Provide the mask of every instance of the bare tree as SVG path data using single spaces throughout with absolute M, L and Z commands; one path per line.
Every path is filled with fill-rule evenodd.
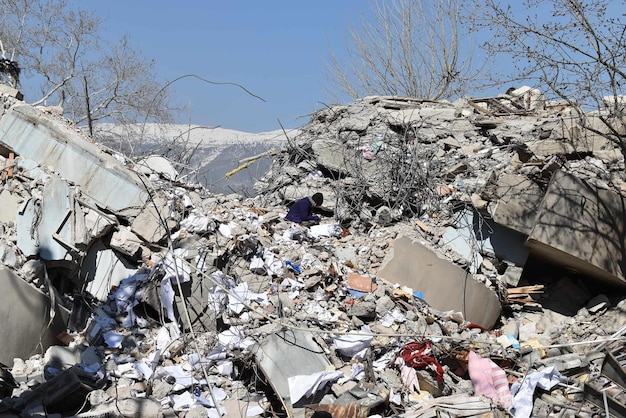
M 78 123 L 87 125 L 89 132 L 93 134 L 93 122 L 105 120 L 116 123 L 126 123 L 147 120 L 165 122 L 170 120 L 170 111 L 167 106 L 167 92 L 160 91 L 153 62 L 143 58 L 140 52 L 133 49 L 127 38 L 122 38 L 117 44 L 109 45 L 99 36 L 103 21 L 92 11 L 70 8 L 65 0 L 0 0 L 0 43 L 3 58 L 18 65 L 22 70 L 21 84 L 32 97 L 25 97 L 33 105 L 58 105 L 63 107 L 66 116 Z M 12 85 L 17 85 L 17 81 L 9 80 Z
M 626 157 L 626 98 L 622 89 L 626 84 L 626 18 L 624 14 L 624 1 L 598 0 L 527 0 L 513 6 L 494 0 L 476 1 L 478 12 L 475 16 L 478 26 L 489 31 L 489 37 L 485 45 L 490 55 L 513 63 L 513 78 L 525 81 L 543 91 L 550 97 L 567 101 L 580 106 L 573 107 L 577 112 L 580 125 L 589 132 L 610 140 Z
M 456 0 L 386 0 L 374 2 L 370 15 L 363 17 L 358 27 L 351 29 L 347 43 L 347 59 L 343 63 L 331 50 L 328 70 L 329 92 L 356 98 L 371 95 L 396 95 L 435 100 L 463 93 L 467 79 L 476 79 L 482 70 L 474 65 L 471 33 L 464 30 L 461 2 Z

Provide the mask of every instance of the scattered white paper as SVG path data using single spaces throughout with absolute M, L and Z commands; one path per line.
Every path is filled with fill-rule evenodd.
M 364 334 L 362 335 L 344 335 L 334 339 L 335 346 L 338 351 L 347 356 L 354 358 L 363 358 L 373 339 L 373 335 Z M 368 327 L 363 327 L 362 331 L 370 332 Z
M 161 378 L 167 376 L 171 376 L 175 378 L 176 382 L 174 389 L 177 390 L 188 388 L 192 386 L 193 384 L 197 384 L 198 382 L 195 378 L 184 371 L 180 365 L 174 365 L 170 366 L 166 366 L 158 367 L 155 372 L 155 376 Z
M 290 377 L 288 379 L 290 398 L 292 405 L 298 402 L 301 398 L 310 396 L 315 393 L 327 383 L 338 379 L 343 376 L 343 372 L 337 371 L 324 371 L 308 375 L 301 375 Z

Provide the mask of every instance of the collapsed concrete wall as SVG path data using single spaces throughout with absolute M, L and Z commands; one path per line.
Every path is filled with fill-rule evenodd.
M 529 235 L 526 245 L 534 252 L 543 257 L 601 279 L 622 286 L 626 284 L 626 197 L 618 194 L 611 190 L 600 188 L 563 171 L 558 171 L 552 178 L 541 205 L 537 209 L 536 223 Z

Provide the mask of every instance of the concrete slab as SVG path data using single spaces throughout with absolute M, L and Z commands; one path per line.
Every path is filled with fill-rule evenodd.
M 139 178 L 138 174 L 127 168 L 119 161 L 89 141 L 77 131 L 51 116 L 47 115 L 28 105 L 18 105 L 10 109 L 3 117 L 0 124 L 0 144 L 12 150 L 21 156 L 35 161 L 45 167 L 52 167 L 64 178 L 81 187 L 82 191 L 113 212 L 128 208 L 143 207 L 148 198 L 148 194 Z
M 11 271 L 0 265 L 0 315 L 3 319 L 0 323 L 0 334 L 2 338 L 0 342 L 0 362 L 11 365 L 14 358 L 28 358 L 37 353 L 43 353 L 49 346 L 60 343 L 55 337 L 66 329 L 66 325 L 69 312 L 64 308 L 56 306 L 54 319 L 49 327 L 51 302 L 49 297 L 33 286 L 27 283 Z
M 537 222 L 526 242 L 532 253 L 560 265 L 572 268 L 592 277 L 617 285 L 626 286 L 626 199 L 613 191 L 601 189 L 568 173 L 557 171 L 552 178 L 543 201 L 538 210 Z
M 176 226 L 176 222 L 169 217 L 169 208 L 167 204 L 167 200 L 159 196 L 155 196 L 153 200 L 149 202 L 134 220 L 131 226 L 131 231 L 148 242 L 156 243 L 162 241 L 170 230 Z
M 462 312 L 466 320 L 477 324 L 488 330 L 494 325 L 501 313 L 501 305 L 495 292 L 473 278 L 471 274 L 445 259 L 441 258 L 434 252 L 418 242 L 414 242 L 406 237 L 400 237 L 394 241 L 392 257 L 385 261 L 378 273 L 378 276 L 391 282 L 410 287 L 415 291 L 422 292 L 425 301 L 434 308 L 441 311 L 453 310 Z
M 530 233 L 535 224 L 535 220 L 537 215 L 537 208 L 543 199 L 544 193 L 537 184 L 530 180 L 526 177 L 514 174 L 504 173 L 499 176 L 495 182 L 486 186 L 484 191 L 485 197 L 492 201 L 496 201 L 495 205 L 490 205 L 490 212 L 495 222 L 526 235 Z
M 290 399 L 288 379 L 298 375 L 307 375 L 325 371 L 331 364 L 320 347 L 313 339 L 311 333 L 295 330 L 286 330 L 269 336 L 253 347 L 256 362 L 266 377 L 269 384 L 283 401 L 284 406 L 288 410 L 289 416 L 293 416 L 293 412 Z
M 0 223 L 11 224 L 15 225 L 17 214 L 19 201 L 22 199 L 18 196 L 5 189 L 0 192 Z

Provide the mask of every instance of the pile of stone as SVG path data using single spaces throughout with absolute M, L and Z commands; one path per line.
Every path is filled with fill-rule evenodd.
M 624 254 L 623 219 L 614 204 L 624 200 L 623 158 L 599 138 L 559 136 L 573 121 L 566 109 L 523 108 L 501 115 L 515 97 L 433 103 L 401 98 L 376 97 L 319 111 L 277 158 L 271 172 L 258 184 L 259 196 L 215 195 L 202 188 L 176 181 L 176 171 L 164 158 L 131 161 L 90 141 L 65 119 L 17 100 L 18 93 L 9 89 L 1 96 L 0 143 L 2 193 L 0 254 L 2 285 L 0 312 L 8 319 L 0 328 L 2 414 L 29 416 L 309 416 L 315 411 L 330 411 L 334 417 L 396 416 L 400 417 L 467 416 L 570 416 L 602 412 L 606 393 L 612 413 L 619 413 L 621 358 L 626 319 L 622 273 L 614 254 Z M 320 224 L 308 227 L 285 221 L 286 203 L 319 191 L 325 195 Z M 565 222 L 568 207 L 578 207 L 583 199 L 585 211 Z M 576 199 L 563 198 L 562 190 L 570 190 Z

